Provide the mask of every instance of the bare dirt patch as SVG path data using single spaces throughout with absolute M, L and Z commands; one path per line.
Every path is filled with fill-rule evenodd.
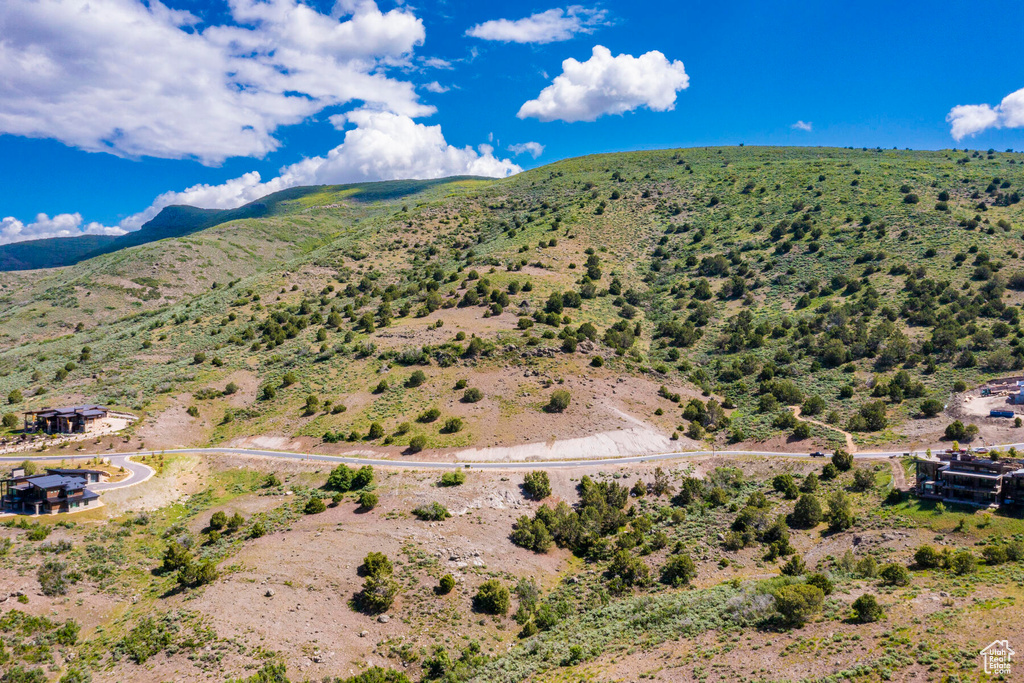
M 475 404 L 462 401 L 463 392 L 452 389 L 457 380 L 469 375 L 465 368 L 429 369 L 428 381 L 435 390 L 433 401 L 429 395 L 413 399 L 423 407 L 439 407 L 443 415 L 463 418 L 467 427 L 458 437 L 472 446 L 429 449 L 416 455 L 417 459 L 448 457 L 470 461 L 490 460 L 503 461 L 608 457 L 706 449 L 707 445 L 680 435 L 676 441 L 669 438 L 679 424 L 680 406 L 658 395 L 660 384 L 656 378 L 619 376 L 599 368 L 589 368 L 581 372 L 582 359 L 561 355 L 486 370 L 475 368 L 471 386 L 482 391 L 484 398 Z M 372 443 L 324 443 L 320 438 L 272 434 L 238 437 L 228 442 L 229 446 L 381 457 L 401 457 L 406 451 L 405 446 L 383 446 Z M 573 398 L 568 409 L 558 414 L 542 410 L 555 389 L 567 389 Z M 343 398 L 349 414 L 373 403 L 375 397 L 367 391 L 349 394 Z M 403 381 L 409 370 L 393 367 L 386 376 L 392 382 Z M 681 394 L 683 403 L 698 394 L 681 386 L 669 387 L 670 392 Z M 386 423 L 384 428 L 392 430 L 398 419 Z M 413 421 L 415 412 L 402 417 Z M 429 428 L 437 430 L 441 422 Z
M 944 416 L 939 422 L 942 429 L 953 420 L 959 420 L 966 424 L 975 424 L 979 430 L 975 443 L 988 445 L 1004 443 L 1012 443 L 1020 441 L 1024 433 L 1021 428 L 1014 427 L 1014 419 L 990 417 L 989 414 L 991 410 L 1012 411 L 1016 417 L 1024 418 L 1024 405 L 1010 404 L 1008 396 L 982 396 L 979 388 L 953 396 L 947 404 Z
M 191 403 L 191 394 L 180 394 L 175 396 L 169 406 L 141 424 L 136 434 L 152 449 L 161 449 L 185 446 L 200 442 L 208 438 L 210 428 L 203 426 L 203 419 L 196 419 L 186 412 Z
M 380 471 L 379 504 L 372 512 L 361 513 L 348 501 L 321 514 L 302 517 L 286 531 L 251 541 L 232 561 L 239 568 L 188 601 L 190 606 L 208 615 L 219 633 L 237 633 L 249 645 L 269 644 L 284 653 L 289 670 L 308 677 L 348 675 L 366 665 L 385 663 L 374 651 L 382 640 L 414 636 L 431 638 L 419 618 L 408 624 L 393 616 L 386 623 L 352 610 L 348 604 L 363 582 L 356 570 L 369 550 L 384 552 L 396 562 L 396 574 L 404 587 L 389 615 L 415 614 L 441 630 L 452 611 L 470 619 L 470 599 L 477 585 L 496 572 L 510 581 L 519 576 L 549 577 L 557 573 L 569 554 L 558 549 L 542 556 L 510 545 L 506 537 L 514 519 L 537 505 L 525 500 L 519 488 L 520 476 L 472 472 L 464 486 L 445 488 L 435 486 L 437 473 Z M 413 506 L 435 501 L 444 504 L 455 516 L 444 522 L 421 522 L 408 515 Z M 438 596 L 432 592 L 439 576 L 453 572 L 459 583 L 452 595 Z M 552 482 L 560 494 L 571 495 L 575 483 L 559 476 Z M 508 640 L 512 633 L 495 631 L 495 639 Z

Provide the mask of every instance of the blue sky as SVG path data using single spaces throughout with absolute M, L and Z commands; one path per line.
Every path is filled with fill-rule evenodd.
M 133 230 L 169 202 L 227 208 L 289 185 L 464 173 L 501 176 L 563 158 L 597 152 L 709 145 L 815 145 L 938 148 L 1024 149 L 1024 51 L 1008 27 L 1024 26 L 1024 2 L 989 2 L 983 12 L 969 2 L 667 2 L 586 4 L 446 2 L 417 4 L 356 0 L 299 4 L 297 0 L 170 0 L 164 5 L 136 0 L 4 0 L 0 10 L 0 220 L 0 243 L 45 236 Z

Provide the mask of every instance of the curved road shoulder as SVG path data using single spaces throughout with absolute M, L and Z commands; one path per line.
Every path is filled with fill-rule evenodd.
M 136 462 L 131 459 L 134 454 L 127 454 L 122 456 L 111 456 L 111 465 L 123 467 L 129 471 L 129 476 L 125 479 L 114 482 L 104 482 L 87 485 L 89 489 L 95 492 L 109 491 L 136 485 L 145 482 L 156 474 L 155 470 L 147 465 Z
M 95 492 L 106 491 L 137 485 L 146 481 L 155 475 L 155 470 L 147 465 L 133 461 L 131 457 L 150 454 L 146 452 L 136 452 L 99 456 L 109 458 L 111 466 L 122 467 L 129 471 L 129 477 L 115 482 L 103 482 L 88 484 L 87 488 Z M 56 462 L 96 458 L 97 454 L 84 454 L 80 455 L 66 455 L 27 457 L 25 455 L 0 457 L 0 462 L 23 462 L 27 460 L 35 462 Z

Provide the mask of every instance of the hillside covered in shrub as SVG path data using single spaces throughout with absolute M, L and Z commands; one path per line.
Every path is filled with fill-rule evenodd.
M 313 188 L 274 202 L 274 212 L 103 255 L 63 269 L 0 276 L 0 389 L 11 411 L 87 400 L 123 407 L 146 415 L 138 430 L 153 443 L 224 443 L 257 434 L 407 449 L 504 444 L 615 428 L 614 410 L 625 411 L 657 432 L 685 443 L 751 443 L 781 437 L 805 447 L 843 444 L 846 431 L 862 444 L 938 438 L 952 420 L 940 414 L 951 393 L 1024 367 L 1019 321 L 1024 292 L 1024 155 L 1017 153 L 737 147 L 610 154 L 562 161 L 503 180 L 458 179 L 374 192 L 373 185 Z M 633 382 L 633 404 L 608 389 L 623 378 Z

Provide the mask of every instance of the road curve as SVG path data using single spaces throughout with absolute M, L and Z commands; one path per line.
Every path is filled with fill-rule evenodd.
M 37 461 L 56 462 L 80 459 L 108 458 L 112 466 L 121 467 L 129 471 L 129 476 L 125 479 L 114 482 L 104 482 L 88 484 L 87 488 L 96 492 L 107 491 L 135 485 L 143 482 L 154 476 L 155 470 L 144 464 L 136 462 L 131 459 L 135 455 L 144 455 L 140 453 L 123 453 L 107 455 L 85 454 L 42 456 L 34 457 L 30 456 L 8 456 L 0 457 L 0 462 L 22 462 L 26 460 Z
M 123 467 L 130 472 L 126 479 L 114 482 L 104 482 L 87 485 L 89 489 L 95 492 L 101 492 L 133 486 L 143 482 L 155 475 L 155 470 L 147 465 L 140 463 L 134 462 L 129 454 L 110 456 L 111 465 Z

